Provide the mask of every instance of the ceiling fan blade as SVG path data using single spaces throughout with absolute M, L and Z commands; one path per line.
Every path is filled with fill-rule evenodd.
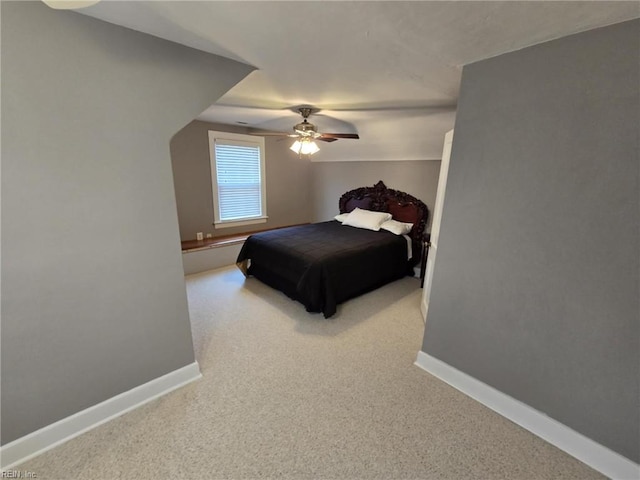
M 316 140 L 327 142 L 333 142 L 338 140 L 339 139 L 335 138 L 328 137 L 319 136 L 313 139 Z
M 359 139 L 359 135 L 357 134 L 343 133 L 322 133 L 321 136 L 325 138 L 342 139 Z

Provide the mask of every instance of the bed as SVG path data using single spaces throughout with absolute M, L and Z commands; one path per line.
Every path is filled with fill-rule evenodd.
M 423 202 L 409 194 L 389 188 L 381 181 L 372 187 L 361 187 L 344 193 L 339 200 L 340 220 L 336 220 L 273 230 L 251 235 L 245 242 L 237 258 L 237 265 L 246 276 L 252 276 L 303 304 L 308 312 L 322 312 L 327 319 L 335 314 L 340 303 L 408 275 L 412 275 L 414 266 L 419 263 L 422 255 L 424 232 L 428 218 L 428 208 Z M 399 222 L 410 231 L 393 233 L 384 229 L 376 230 L 356 227 L 361 215 L 365 215 L 366 221 L 371 217 L 395 220 L 384 224 L 395 226 Z

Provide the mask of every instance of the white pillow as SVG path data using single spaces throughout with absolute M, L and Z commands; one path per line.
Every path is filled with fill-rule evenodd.
M 380 228 L 388 231 L 393 233 L 397 235 L 405 235 L 409 233 L 413 227 L 413 223 L 405 223 L 394 220 L 388 220 L 381 225 Z
M 333 218 L 341 223 L 343 223 L 346 219 L 348 215 L 348 213 L 343 213 L 335 216 L 335 217 Z
M 392 217 L 391 213 L 375 212 L 361 209 L 356 207 L 353 211 L 349 213 L 343 224 L 359 228 L 367 229 L 375 231 L 379 231 L 381 224 L 391 219 Z

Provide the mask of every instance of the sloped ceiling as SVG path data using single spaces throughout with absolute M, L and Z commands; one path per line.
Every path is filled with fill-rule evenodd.
M 148 2 L 103 0 L 97 5 L 80 10 L 84 14 L 253 65 L 258 68 L 197 118 L 208 121 L 288 132 L 300 119 L 295 107 L 310 105 L 320 110 L 311 119 L 320 131 L 358 133 L 361 140 L 344 140 L 320 145 L 322 150 L 311 158 L 315 161 L 402 160 L 440 159 L 444 133 L 453 127 L 462 67 L 466 64 L 574 33 L 640 17 L 640 2 L 554 1 L 525 2 L 443 1 L 428 2 L 376 1 L 361 2 L 321 1 L 154 1 Z

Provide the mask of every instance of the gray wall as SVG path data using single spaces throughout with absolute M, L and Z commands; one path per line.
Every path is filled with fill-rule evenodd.
M 640 461 L 639 423 L 640 336 L 639 327 L 639 157 L 639 20 L 571 36 L 464 67 L 432 294 L 422 350 L 525 403 L 636 462 Z
M 194 357 L 183 276 L 169 150 L 171 136 L 251 71 L 250 67 L 67 11 L 54 11 L 40 2 L 1 2 L 2 85 L 2 444 L 6 443 L 102 401 L 193 362 Z
M 420 199 L 428 206 L 431 217 L 434 205 L 440 166 L 440 161 L 356 161 L 352 162 L 312 162 L 313 210 L 313 221 L 324 221 L 333 218 L 338 212 L 338 200 L 343 193 L 352 189 L 364 186 L 371 186 L 381 180 L 390 188 L 406 192 Z M 428 230 L 431 223 L 429 218 Z
M 311 211 L 310 180 L 310 164 L 308 160 L 299 158 L 288 149 L 292 141 L 266 137 L 265 146 L 265 159 L 267 206 L 268 219 L 266 223 L 230 228 L 213 229 L 213 210 L 208 131 L 213 130 L 237 133 L 247 133 L 247 128 L 193 121 L 174 136 L 171 142 L 171 153 L 179 220 L 181 240 L 195 240 L 197 232 L 210 233 L 215 237 L 257 230 L 310 222 Z

